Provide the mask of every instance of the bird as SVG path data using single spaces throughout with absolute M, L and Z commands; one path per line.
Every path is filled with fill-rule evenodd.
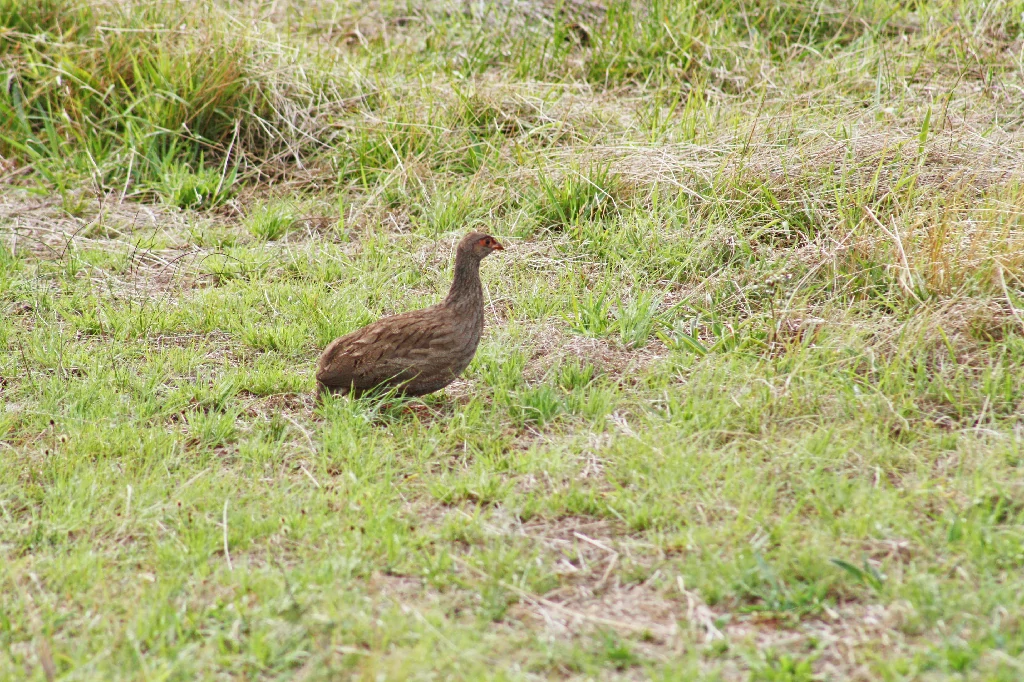
M 318 400 L 329 394 L 340 394 L 358 397 L 368 392 L 394 391 L 400 395 L 414 397 L 430 394 L 446 387 L 464 371 L 474 357 L 484 326 L 483 294 L 479 271 L 480 262 L 493 252 L 505 250 L 498 240 L 486 233 L 474 231 L 462 238 L 456 249 L 453 281 L 447 296 L 442 302 L 425 308 L 386 317 L 332 341 L 320 356 L 316 375 Z

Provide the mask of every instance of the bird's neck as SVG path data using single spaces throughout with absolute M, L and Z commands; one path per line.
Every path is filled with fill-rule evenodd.
M 456 307 L 468 306 L 473 307 L 482 306 L 483 299 L 482 288 L 479 273 L 479 260 L 470 254 L 459 252 L 456 256 L 453 282 L 445 302 L 445 306 Z

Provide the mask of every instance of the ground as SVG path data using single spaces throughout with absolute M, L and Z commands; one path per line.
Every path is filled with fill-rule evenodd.
M 1019 2 L 742 0 L 398 2 L 0 0 L 0 341 L 0 680 L 340 679 L 1017 680 L 1024 676 L 1024 80 L 1024 6 Z M 473 365 L 447 390 L 420 400 L 333 399 L 318 407 L 313 398 L 315 358 L 328 341 L 380 316 L 440 301 L 449 287 L 454 244 L 471 228 L 492 232 L 507 248 L 483 262 L 487 329 Z

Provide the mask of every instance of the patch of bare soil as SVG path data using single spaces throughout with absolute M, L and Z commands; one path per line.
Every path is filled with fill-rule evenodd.
M 814 671 L 824 679 L 837 679 L 866 682 L 876 679 L 867 664 L 872 655 L 884 650 L 891 656 L 909 653 L 914 643 L 902 632 L 914 615 L 912 607 L 904 602 L 887 605 L 853 604 L 827 611 L 824 618 L 802 620 L 796 627 L 780 629 L 772 618 L 750 617 L 734 619 L 723 631 L 732 643 L 747 643 L 762 651 L 772 650 L 780 654 L 798 655 L 802 658 L 815 651 Z
M 188 242 L 189 227 L 185 213 L 154 206 L 118 202 L 115 198 L 103 197 L 96 199 L 80 197 L 71 208 L 58 198 L 37 198 L 21 193 L 9 192 L 0 194 L 0 235 L 12 251 L 31 254 L 34 259 L 62 263 L 75 268 L 79 277 L 89 277 L 118 297 L 145 300 L 156 294 L 171 293 L 200 284 L 199 266 L 212 252 Z M 106 252 L 124 259 L 106 268 L 97 268 L 80 258 L 79 252 Z
M 523 374 L 528 381 L 540 381 L 551 368 L 567 361 L 577 361 L 594 365 L 597 371 L 614 376 L 626 377 L 632 374 L 638 374 L 668 354 L 666 347 L 657 340 L 651 339 L 643 348 L 627 348 L 609 339 L 585 337 L 574 333 L 563 324 L 544 324 L 535 326 L 526 333 L 532 342 L 532 353 Z

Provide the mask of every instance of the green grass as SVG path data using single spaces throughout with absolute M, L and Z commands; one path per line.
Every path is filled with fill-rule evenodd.
M 729 0 L 588 3 L 114 2 L 0 0 L 0 338 L 0 680 L 297 679 L 1019 680 L 1024 663 L 1024 487 L 1024 166 L 1020 2 L 836 2 Z M 483 264 L 488 328 L 473 365 L 445 392 L 419 400 L 313 400 L 315 358 L 327 342 L 380 316 L 438 302 L 450 284 L 452 247 L 468 229 L 488 229 L 508 246 Z

